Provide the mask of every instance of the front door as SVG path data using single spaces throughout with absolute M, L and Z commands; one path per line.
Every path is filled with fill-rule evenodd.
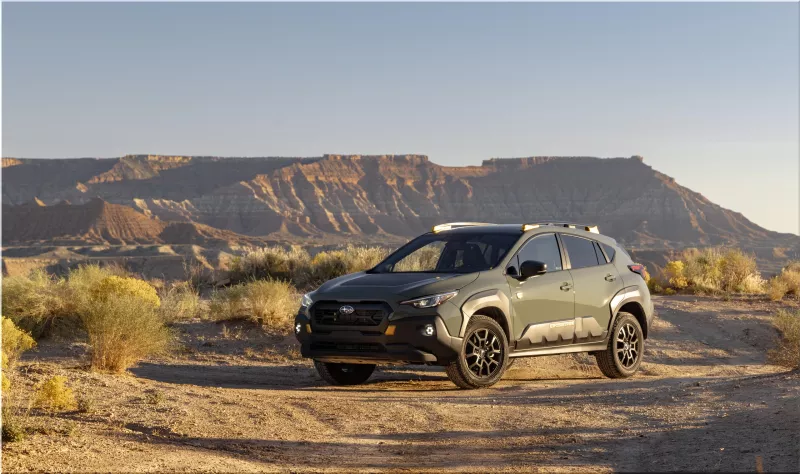
M 548 345 L 568 343 L 572 341 L 574 314 L 574 297 L 570 272 L 564 269 L 558 241 L 554 233 L 536 235 L 526 242 L 509 264 L 507 275 L 507 279 L 511 292 L 513 311 L 513 331 L 517 349 L 543 347 Z M 521 281 L 511 275 L 519 273 L 520 264 L 527 260 L 541 261 L 547 265 L 547 272 Z

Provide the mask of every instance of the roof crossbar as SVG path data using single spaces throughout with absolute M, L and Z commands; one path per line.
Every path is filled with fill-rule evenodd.
M 583 230 L 588 232 L 595 233 L 599 234 L 598 226 L 594 225 L 586 224 L 575 223 L 561 222 L 539 222 L 533 223 L 523 224 L 522 229 L 524 231 L 532 230 L 541 226 L 552 226 L 569 228 L 574 229 Z
M 432 232 L 436 233 L 437 232 L 449 230 L 462 227 L 476 226 L 495 225 L 491 223 L 469 222 L 454 222 L 452 223 L 446 223 L 437 225 L 432 228 Z

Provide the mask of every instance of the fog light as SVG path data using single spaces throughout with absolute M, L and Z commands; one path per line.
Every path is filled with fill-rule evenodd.
M 435 328 L 433 324 L 428 324 L 423 327 L 422 334 L 426 336 L 433 336 L 435 333 Z
M 386 330 L 385 333 L 385 335 L 389 336 L 393 336 L 395 334 L 396 326 L 394 325 L 389 325 Z
M 295 327 L 295 333 L 298 334 L 302 331 L 302 324 L 298 323 Z

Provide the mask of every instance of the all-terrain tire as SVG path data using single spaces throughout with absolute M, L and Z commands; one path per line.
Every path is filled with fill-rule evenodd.
M 609 335 L 608 345 L 606 349 L 594 353 L 598 366 L 605 376 L 611 378 L 626 378 L 635 374 L 640 367 L 644 351 L 644 341 L 643 332 L 638 321 L 632 314 L 625 312 L 619 312 Z
M 445 367 L 448 378 L 458 387 L 464 389 L 474 389 L 488 387 L 500 380 L 508 365 L 508 342 L 505 333 L 500 325 L 491 318 L 477 314 L 470 319 L 458 358 Z
M 317 371 L 323 380 L 333 385 L 357 385 L 367 381 L 372 374 L 376 366 L 372 364 L 327 363 L 314 360 L 314 364 Z

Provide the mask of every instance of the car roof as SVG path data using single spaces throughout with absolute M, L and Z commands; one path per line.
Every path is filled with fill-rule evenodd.
M 583 230 L 552 225 L 542 225 L 527 231 L 523 232 L 522 228 L 523 224 L 499 224 L 469 225 L 461 226 L 446 230 L 441 230 L 434 233 L 439 234 L 447 234 L 451 235 L 466 234 L 498 234 L 511 235 L 534 234 L 548 232 L 557 232 L 585 237 L 602 242 L 612 244 L 616 244 L 615 240 L 609 236 L 597 233 L 591 233 Z

